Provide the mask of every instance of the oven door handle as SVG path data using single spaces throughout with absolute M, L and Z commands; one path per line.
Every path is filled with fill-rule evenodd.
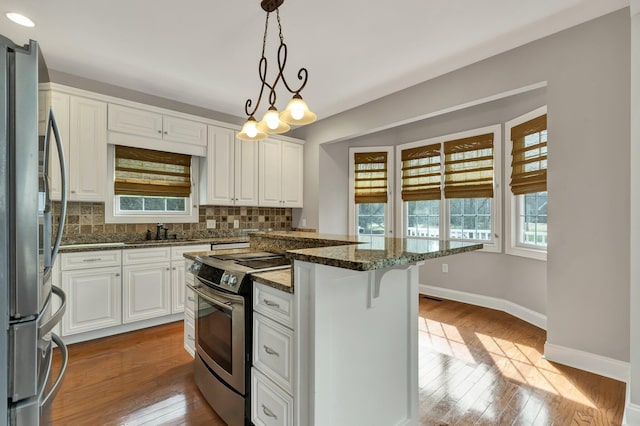
M 211 295 L 204 292 L 200 290 L 200 286 L 193 286 L 188 283 L 188 287 L 192 289 L 195 293 L 202 297 L 206 300 L 222 308 L 227 309 L 233 310 L 233 301 L 227 301 L 225 302 L 211 296 Z

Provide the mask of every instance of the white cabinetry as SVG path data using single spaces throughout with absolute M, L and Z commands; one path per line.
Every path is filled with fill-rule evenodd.
M 67 168 L 67 173 L 69 188 L 68 194 L 71 201 L 81 201 L 104 202 L 105 192 L 106 160 L 106 151 L 107 135 L 106 130 L 107 110 L 106 103 L 82 97 L 70 95 L 53 91 L 40 92 L 40 98 L 43 110 L 40 115 L 40 133 L 45 134 L 47 111 L 49 106 L 53 109 L 60 131 Z M 52 144 L 50 148 L 50 168 L 51 198 L 55 200 L 61 199 L 61 183 L 59 161 L 56 147 L 52 137 Z
M 115 326 L 121 324 L 121 250 L 102 251 L 62 254 L 60 258 L 62 287 L 67 295 L 67 309 L 62 321 L 62 335 L 70 335 Z
M 109 108 L 108 127 L 109 131 L 118 132 L 171 142 L 195 145 L 205 146 L 207 142 L 207 125 L 203 123 L 163 114 L 157 112 L 140 109 L 114 104 L 109 104 Z M 162 144 L 156 148 L 162 150 Z
M 123 322 L 126 323 L 158 317 L 171 314 L 171 281 L 170 258 L 170 247 L 126 250 L 123 257 Z
M 210 250 L 210 244 L 205 245 L 183 246 L 176 246 L 171 248 L 171 271 L 172 313 L 179 313 L 185 311 L 185 299 L 186 295 L 185 291 L 186 285 L 185 281 L 187 276 L 186 272 L 192 261 L 184 258 L 184 253 L 191 252 L 201 252 Z
M 301 144 L 271 139 L 266 139 L 259 143 L 259 205 L 271 207 L 303 207 L 303 145 Z
M 294 425 L 295 368 L 297 358 L 294 329 L 294 302 L 293 295 L 258 283 L 254 283 L 253 294 L 254 298 L 253 339 L 252 398 L 251 404 L 252 422 L 256 425 Z
M 245 141 L 237 139 L 233 130 L 212 126 L 208 127 L 208 138 L 207 157 L 202 162 L 200 173 L 200 200 L 202 204 L 213 205 L 230 205 L 253 206 L 258 205 L 258 143 L 251 141 Z

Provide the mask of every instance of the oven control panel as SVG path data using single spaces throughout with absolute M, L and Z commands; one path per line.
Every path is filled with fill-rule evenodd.
M 235 293 L 241 291 L 240 287 L 245 274 L 241 272 L 231 271 L 227 271 L 211 267 L 205 264 L 200 264 L 196 273 L 201 282 L 209 287 L 223 289 Z

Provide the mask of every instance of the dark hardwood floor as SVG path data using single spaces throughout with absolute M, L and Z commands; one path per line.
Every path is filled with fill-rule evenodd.
M 546 361 L 541 356 L 546 335 L 544 331 L 502 312 L 445 300 L 441 302 L 420 298 L 420 379 L 420 425 L 621 425 L 624 406 L 625 388 L 624 383 Z M 200 394 L 192 378 L 191 357 L 183 350 L 183 326 L 181 322 L 69 346 L 70 362 L 65 382 L 53 405 L 53 423 L 58 425 L 224 425 Z

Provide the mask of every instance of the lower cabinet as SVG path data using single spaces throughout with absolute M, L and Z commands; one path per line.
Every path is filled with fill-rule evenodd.
M 66 336 L 119 325 L 122 323 L 122 303 L 121 250 L 109 250 L 107 251 L 98 251 L 63 254 L 60 258 L 60 283 L 67 296 L 67 308 L 62 320 L 62 335 Z M 55 268 L 53 274 L 58 272 Z M 53 277 L 55 283 L 57 277 Z
M 152 264 L 132 265 L 127 265 L 123 266 L 123 275 L 124 277 L 122 285 L 123 293 L 123 322 L 126 323 L 163 316 L 171 314 L 171 287 L 170 289 L 171 278 L 170 267 L 163 263 L 150 263 Z
M 295 312 L 293 294 L 287 293 L 262 284 L 253 283 L 253 364 L 251 378 L 252 389 L 251 412 L 251 420 L 257 426 L 294 425 L 295 366 L 297 361 L 295 345 L 294 320 L 293 316 Z
M 61 322 L 61 336 L 75 335 L 72 340 L 76 342 L 137 329 L 176 320 L 176 315 L 186 309 L 185 318 L 185 343 L 194 344 L 194 322 L 195 298 L 193 294 L 185 295 L 185 282 L 190 274 L 186 273 L 185 266 L 192 262 L 183 257 L 183 253 L 209 251 L 210 244 L 201 244 L 186 246 L 167 246 L 137 249 L 88 251 L 84 252 L 62 253 L 52 272 L 52 284 L 62 287 L 67 296 L 67 308 Z

